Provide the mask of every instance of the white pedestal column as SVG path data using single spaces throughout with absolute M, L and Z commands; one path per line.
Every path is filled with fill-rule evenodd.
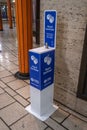
M 30 104 L 27 108 L 26 106 L 26 110 L 32 114 L 36 117 L 43 121 L 47 119 L 48 117 L 49 119 L 49 116 L 53 114 L 58 108 L 56 105 L 53 105 L 53 88 L 54 88 L 53 84 L 49 86 L 48 87 L 41 91 L 31 86 L 30 88 L 31 98 L 31 106 Z
M 58 107 L 54 105 L 53 104 L 53 95 L 54 91 L 53 93 L 54 87 L 54 64 L 55 54 L 55 50 L 54 48 L 50 48 L 46 49 L 45 47 L 41 47 L 39 48 L 38 48 L 30 50 L 29 54 L 30 58 L 30 86 L 31 84 L 30 89 L 31 103 L 32 104 L 27 107 L 26 108 L 27 111 L 31 113 L 38 118 L 43 121 L 47 119 L 52 114 Z

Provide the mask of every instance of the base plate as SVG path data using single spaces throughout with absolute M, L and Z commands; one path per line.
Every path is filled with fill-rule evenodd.
M 53 104 L 53 108 L 52 106 L 49 111 L 45 114 L 41 116 L 36 113 L 33 111 L 32 112 L 31 105 L 28 106 L 24 109 L 26 110 L 33 115 L 42 121 L 44 121 L 48 119 L 58 108 L 58 106 L 54 105 Z
M 17 72 L 16 72 L 14 76 L 19 79 L 24 80 L 25 80 L 29 79 L 29 73 L 20 73 L 19 71 Z

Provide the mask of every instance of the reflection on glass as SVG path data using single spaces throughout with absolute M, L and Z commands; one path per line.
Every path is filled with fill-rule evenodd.
M 7 6 L 5 5 L 4 4 L 1 8 L 2 13 L 2 17 L 3 19 L 7 19 Z
M 37 32 L 36 31 L 36 0 L 33 0 L 33 31 Z
M 2 50 L 2 45 L 0 43 L 0 53 Z

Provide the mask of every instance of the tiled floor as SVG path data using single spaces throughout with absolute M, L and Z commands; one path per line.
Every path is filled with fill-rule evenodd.
M 29 81 L 30 80 L 20 80 L 15 78 L 14 75 L 16 71 L 17 73 L 18 68 L 17 47 L 17 41 L 15 28 L 10 30 L 7 25 L 6 23 L 4 26 L 4 31 L 2 32 L 0 32 L 0 130 L 87 130 L 87 118 L 84 117 L 72 111 L 60 104 L 55 102 L 59 107 L 59 109 L 48 119 L 44 122 L 42 122 L 36 118 L 32 115 L 28 113 L 27 112 L 25 109 L 26 106 L 30 104 Z

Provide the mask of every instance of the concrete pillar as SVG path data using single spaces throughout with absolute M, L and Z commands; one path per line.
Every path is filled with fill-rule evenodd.
M 29 67 L 28 54 L 28 50 L 32 48 L 32 0 L 18 0 L 14 1 L 17 3 L 15 3 L 16 7 L 16 22 L 17 26 L 18 42 L 18 50 L 19 66 L 19 71 L 14 75 L 17 77 L 21 79 L 25 79 L 29 78 Z
M 13 27 L 12 22 L 12 18 L 11 5 L 11 0 L 7 0 L 7 8 L 8 6 L 7 10 L 8 14 L 7 12 L 8 15 L 9 27 L 11 30 Z
M 2 20 L 1 9 L 1 5 L 0 8 L 0 31 L 3 31 L 3 25 Z

